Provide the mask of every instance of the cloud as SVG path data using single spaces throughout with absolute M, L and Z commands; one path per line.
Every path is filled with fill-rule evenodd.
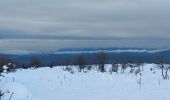
M 139 39 L 133 40 L 130 39 L 124 40 L 125 39 L 121 40 L 86 40 L 64 39 L 60 40 L 56 39 L 57 40 L 49 39 L 44 40 L 40 39 L 0 39 L 0 52 L 5 52 L 9 53 L 10 52 L 15 53 L 19 53 L 19 52 L 23 54 L 25 53 L 25 54 L 29 52 L 29 53 L 40 52 L 50 52 L 58 50 L 64 48 L 101 48 L 115 47 L 122 48 L 148 48 L 165 49 L 170 49 L 170 46 L 166 44 L 170 42 L 170 40 L 166 39 L 168 40 L 146 40 L 144 41 Z M 116 50 L 118 51 L 116 52 L 124 52 L 122 51 Z
M 144 37 L 160 38 L 158 37 L 165 38 L 170 38 L 170 31 L 169 27 L 170 21 L 170 13 L 168 13 L 170 8 L 170 1 L 166 0 L 127 0 L 69 0 L 13 0 L 0 0 L 0 38 L 51 38 L 110 38 L 137 38 L 141 37 L 146 38 Z

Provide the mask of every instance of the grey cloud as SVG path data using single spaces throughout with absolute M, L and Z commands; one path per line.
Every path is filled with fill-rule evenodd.
M 110 37 L 117 38 L 121 37 L 126 38 L 152 37 L 153 38 L 170 38 L 170 31 L 169 27 L 170 23 L 170 15 L 169 11 L 170 7 L 170 1 L 166 0 L 137 0 L 139 1 L 133 0 L 35 0 L 1 0 L 0 3 L 0 37 L 7 38 L 11 37 L 12 38 L 53 38 L 51 37 L 58 38 L 63 37 L 70 38 L 79 37 L 86 38 L 84 37 L 90 38 L 88 37 L 95 38 L 106 38 Z
M 27 53 L 27 51 L 31 52 L 42 51 L 46 52 L 47 51 L 55 51 L 62 48 L 86 48 L 90 47 L 97 48 L 117 47 L 121 47 L 131 48 L 135 47 L 136 48 L 147 48 L 170 49 L 170 46 L 166 44 L 170 42 L 170 40 L 146 40 L 144 41 L 139 39 L 133 40 L 129 39 L 131 40 L 70 40 L 72 39 L 68 40 L 46 40 L 46 41 L 39 39 L 33 40 L 35 39 L 9 39 L 11 40 L 6 39 L 2 39 L 1 41 L 0 39 L 0 51 L 9 52 L 16 52 Z

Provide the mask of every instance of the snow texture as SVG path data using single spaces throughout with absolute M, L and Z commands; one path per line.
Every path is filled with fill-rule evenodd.
M 64 66 L 56 67 L 52 68 L 46 67 L 33 70 L 32 69 L 18 70 L 14 73 L 6 74 L 2 73 L 7 77 L 1 81 L 0 87 L 4 91 L 9 91 L 10 93 L 5 94 L 2 98 L 2 100 L 9 100 L 11 93 L 14 93 L 11 100 L 170 100 L 170 94 L 169 96 L 170 86 L 170 80 L 163 80 L 161 74 L 161 70 L 156 68 L 154 64 L 145 64 L 144 69 L 141 73 L 141 75 L 135 75 L 135 73 L 129 73 L 130 69 L 127 69 L 123 75 L 120 72 L 111 74 L 109 71 L 112 65 L 106 65 L 107 70 L 104 74 L 93 69 L 85 73 L 81 72 L 77 72 L 76 68 L 73 68 L 74 74 L 67 71 L 63 71 Z M 141 80 L 141 84 L 139 84 L 139 80 Z M 151 67 L 153 70 L 151 71 Z

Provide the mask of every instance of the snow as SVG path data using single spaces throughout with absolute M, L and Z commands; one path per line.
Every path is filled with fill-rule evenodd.
M 17 70 L 17 72 L 8 74 L 4 74 L 7 78 L 3 80 L 0 85 L 3 91 L 9 91 L 10 93 L 5 94 L 1 100 L 9 100 L 11 93 L 14 93 L 11 100 L 105 100 L 143 100 L 169 100 L 170 96 L 169 94 L 170 88 L 170 80 L 163 80 L 161 74 L 161 70 L 156 68 L 154 64 L 145 64 L 144 69 L 141 73 L 141 76 L 134 73 L 129 73 L 130 69 L 127 69 L 124 74 L 121 74 L 119 69 L 119 72 L 110 74 L 109 70 L 110 70 L 111 65 L 106 65 L 107 70 L 104 74 L 93 69 L 90 71 L 85 72 L 87 73 L 81 72 L 77 72 L 76 68 L 73 68 L 74 74 L 67 71 L 63 71 L 63 66 L 51 68 L 47 67 L 35 69 L 34 70 L 30 69 L 21 70 Z M 141 77 L 141 84 L 138 83 Z M 149 69 L 151 68 L 155 69 L 152 71 Z
M 6 73 L 8 68 L 8 66 L 4 65 L 3 68 L 4 71 L 2 72 Z
M 4 70 L 7 70 L 8 68 L 5 64 L 3 67 Z
M 4 85 L 2 89 L 2 90 L 6 90 L 12 92 L 10 93 L 14 93 L 15 97 L 19 98 L 23 98 L 27 97 L 27 98 L 31 97 L 31 94 L 27 88 L 23 85 L 19 83 L 8 83 Z

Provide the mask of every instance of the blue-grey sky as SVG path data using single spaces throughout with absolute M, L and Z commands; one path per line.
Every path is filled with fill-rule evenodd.
M 170 37 L 170 13 L 169 9 L 170 9 L 170 0 L 0 0 L 0 37 L 3 38 L 56 38 L 60 37 L 71 38 L 80 38 L 78 37 L 85 38 L 106 38 L 111 37 L 115 38 L 119 37 L 124 38 L 129 37 L 127 38 L 140 37 L 156 37 L 156 38 L 160 37 L 164 38 L 165 37 Z
M 170 10 L 170 0 L 0 0 L 0 38 L 1 44 L 4 40 L 10 41 L 28 39 L 32 42 L 32 39 L 36 40 L 43 39 L 42 41 L 57 39 L 92 39 L 100 39 L 104 40 L 111 39 L 146 39 L 150 40 L 151 39 L 170 39 Z M 11 41 L 11 45 L 13 44 Z

